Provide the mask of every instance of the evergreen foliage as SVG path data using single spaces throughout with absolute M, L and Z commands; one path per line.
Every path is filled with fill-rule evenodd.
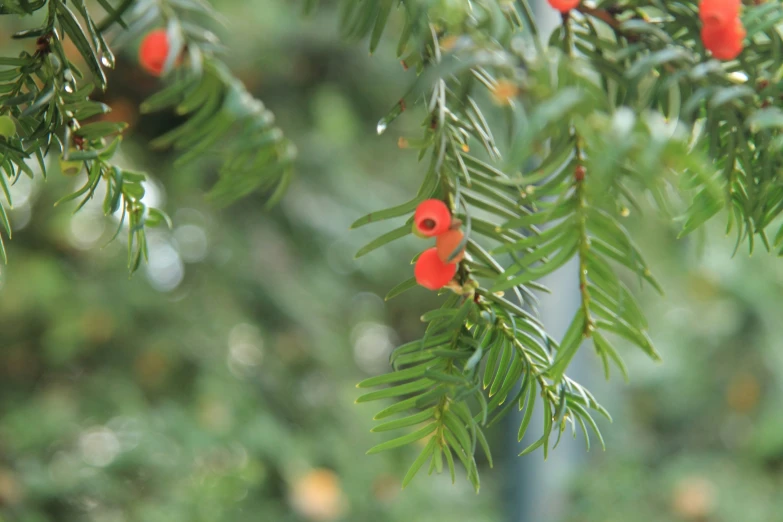
M 98 2 L 105 12 L 101 18 L 88 10 L 84 1 L 49 0 L 37 2 L 4 2 L 0 13 L 27 16 L 45 12 L 42 25 L 17 32 L 12 38 L 29 41 L 31 46 L 17 57 L 0 58 L 0 101 L 4 113 L 14 119 L 16 130 L 0 139 L 4 176 L 0 176 L 7 201 L 11 206 L 6 177 L 12 182 L 21 174 L 34 175 L 26 160 L 34 157 L 46 175 L 45 156 L 53 149 L 66 162 L 81 162 L 83 167 L 69 165 L 74 175 L 81 173 L 86 177 L 84 186 L 60 201 L 80 200 L 77 210 L 92 198 L 99 184 L 105 184 L 104 213 L 122 212 L 119 235 L 127 218 L 129 270 L 135 271 L 147 253 L 145 228 L 170 222 L 164 211 L 143 204 L 145 174 L 120 168 L 111 162 L 127 124 L 89 120 L 110 111 L 109 106 L 89 99 L 94 90 L 107 90 L 105 68 L 113 68 L 116 60 L 107 40 L 118 49 L 164 22 L 171 45 L 163 72 L 168 85 L 141 105 L 144 112 L 172 108 L 186 119 L 179 127 L 158 138 L 152 145 L 188 150 L 178 160 L 181 165 L 212 152 L 218 140 L 223 142 L 221 176 L 212 193 L 214 199 L 225 203 L 259 188 L 273 192 L 268 203 L 278 201 L 291 177 L 290 163 L 296 152 L 273 124 L 274 118 L 259 100 L 254 100 L 214 54 L 220 49 L 217 36 L 193 22 L 217 17 L 208 4 L 199 0 Z M 70 39 L 89 69 L 82 72 L 66 54 L 63 42 Z M 4 211 L 0 213 L 6 233 L 11 233 Z M 0 242 L 0 253 L 5 259 L 5 251 Z
M 647 323 L 627 281 L 635 279 L 662 291 L 622 222 L 632 208 L 641 212 L 640 197 L 653 200 L 663 217 L 683 219 L 682 235 L 695 230 L 723 208 L 728 208 L 728 229 L 753 250 L 756 236 L 768 250 L 782 246 L 783 234 L 770 241 L 765 230 L 783 209 L 777 202 L 778 109 L 771 108 L 779 82 L 781 37 L 777 29 L 783 13 L 776 2 L 747 7 L 743 15 L 750 43 L 738 60 L 724 63 L 710 58 L 702 43 L 696 2 L 589 2 L 566 14 L 545 48 L 541 43 L 528 2 L 419 2 L 429 24 L 420 24 L 409 2 L 402 2 L 406 20 L 398 51 L 405 65 L 416 65 L 422 74 L 416 86 L 379 124 L 379 133 L 405 108 L 421 102 L 428 110 L 423 137 L 415 142 L 421 158 L 430 157 L 423 184 L 414 201 L 360 218 L 354 226 L 405 216 L 422 200 L 433 196 L 448 201 L 455 215 L 465 222 L 468 259 L 461 264 L 456 286 L 441 308 L 421 317 L 429 325 L 422 340 L 399 347 L 391 357 L 396 372 L 364 381 L 359 387 L 392 385 L 359 397 L 359 402 L 399 396 L 400 401 L 376 414 L 380 431 L 426 422 L 425 426 L 372 448 L 373 453 L 435 434 L 411 468 L 406 481 L 430 458 L 430 471 L 441 468 L 442 453 L 453 473 L 452 451 L 461 459 L 475 487 L 479 487 L 474 457 L 477 444 L 486 447 L 482 430 L 515 406 L 524 411 L 518 437 L 522 440 L 540 396 L 544 430 L 539 439 L 520 454 L 542 447 L 545 456 L 566 429 L 582 432 L 589 449 L 591 428 L 603 444 L 591 411 L 609 416 L 588 391 L 565 375 L 570 361 L 584 341 L 590 339 L 608 378 L 612 364 L 625 372 L 617 341 L 633 343 L 655 360 L 659 358 L 647 332 Z M 551 339 L 535 319 L 537 280 L 577 257 L 581 305 L 562 340 Z M 349 37 L 371 33 L 371 47 L 386 20 L 386 5 L 346 0 L 344 21 Z M 506 128 L 491 129 L 483 112 L 493 110 L 487 100 L 494 99 L 506 115 Z M 408 223 L 371 243 L 360 254 L 401 237 L 410 227 Z M 414 286 L 410 281 L 391 291 L 391 297 Z M 394 413 L 415 411 L 402 419 L 385 420 Z
M 394 437 L 370 449 L 371 454 L 429 438 L 402 483 L 407 484 L 423 467 L 456 475 L 455 462 L 460 461 L 478 491 L 477 446 L 492 460 L 484 431 L 513 408 L 524 410 L 520 441 L 534 414 L 543 415 L 543 434 L 520 454 L 541 448 L 545 457 L 566 430 L 582 433 L 589 449 L 591 434 L 604 444 L 593 416 L 610 416 L 590 392 L 567 376 L 568 365 L 584 341 L 590 339 L 608 377 L 613 365 L 625 373 L 618 342 L 634 344 L 653 359 L 659 358 L 633 290 L 634 280 L 661 291 L 638 246 L 622 224 L 623 216 L 642 209 L 641 198 L 652 200 L 662 217 L 682 219 L 682 235 L 694 231 L 726 207 L 729 231 L 753 250 L 758 240 L 767 251 L 783 247 L 783 229 L 767 232 L 783 208 L 783 191 L 778 180 L 783 116 L 778 108 L 783 67 L 782 11 L 778 2 L 748 2 L 741 15 L 747 34 L 745 49 L 736 61 L 713 60 L 701 41 L 696 1 L 588 1 L 566 14 L 548 42 L 542 42 L 527 0 L 342 0 L 340 28 L 346 40 L 367 40 L 373 53 L 390 25 L 397 28 L 397 52 L 404 66 L 418 71 L 418 79 L 378 124 L 377 133 L 385 132 L 406 109 L 426 112 L 420 137 L 405 137 L 400 144 L 417 151 L 424 165 L 421 188 L 411 201 L 360 217 L 353 228 L 409 217 L 424 198 L 441 198 L 464 225 L 466 255 L 441 307 L 421 316 L 426 328 L 422 339 L 398 347 L 391 356 L 393 372 L 362 381 L 360 388 L 374 388 L 357 401 L 394 400 L 377 414 L 375 431 L 394 431 Z M 129 222 L 129 265 L 133 271 L 146 254 L 144 227 L 167 221 L 165 214 L 142 204 L 144 176 L 111 164 L 123 124 L 81 122 L 107 109 L 88 98 L 94 87 L 107 88 L 102 69 L 114 63 L 103 34 L 117 32 L 112 44 L 126 44 L 163 21 L 172 46 L 163 72 L 169 85 L 142 104 L 145 111 L 173 108 L 187 120 L 152 144 L 180 150 L 179 165 L 199 158 L 221 143 L 222 168 L 211 197 L 224 203 L 257 189 L 271 191 L 270 204 L 280 199 L 291 175 L 293 148 L 273 125 L 272 115 L 240 85 L 216 57 L 217 38 L 197 23 L 215 15 L 201 0 L 100 1 L 105 17 L 96 21 L 80 0 L 19 1 L 2 5 L 5 14 L 27 14 L 46 9 L 45 25 L 14 36 L 37 41 L 35 51 L 0 60 L 0 102 L 17 123 L 17 133 L 2 140 L 3 168 L 10 180 L 30 171 L 24 160 L 35 156 L 45 171 L 43 158 L 53 145 L 66 161 L 84 162 L 85 186 L 64 199 L 90 199 L 98 183 L 107 184 L 105 213 L 122 212 Z M 547 291 L 536 281 L 577 258 L 581 304 L 562 340 L 552 339 L 537 318 L 536 292 Z M 367 244 L 357 255 L 365 255 L 411 233 L 410 219 Z M 70 38 L 88 66 L 92 84 L 78 81 L 83 77 L 65 55 L 61 38 Z M 412 278 L 391 289 L 388 299 L 416 287 Z M 307 0 L 305 11 L 315 10 L 317 1 Z

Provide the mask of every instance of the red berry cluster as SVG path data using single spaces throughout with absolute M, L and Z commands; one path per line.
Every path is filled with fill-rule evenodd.
M 144 38 L 139 49 L 139 62 L 143 69 L 152 75 L 157 76 L 161 75 L 165 62 L 169 52 L 170 45 L 166 31 L 162 29 L 156 29 L 147 34 Z
M 741 0 L 702 0 L 699 6 L 699 15 L 703 24 L 701 33 L 701 37 L 704 45 L 712 54 L 716 58 L 722 60 L 730 60 L 735 58 L 741 53 L 746 32 L 739 17 Z
M 437 290 L 448 284 L 455 276 L 457 269 L 457 264 L 464 256 L 464 250 L 450 260 L 449 256 L 453 253 L 462 241 L 464 236 L 459 229 L 459 221 L 453 221 L 449 209 L 443 201 L 430 199 L 419 204 L 414 215 L 413 229 L 415 234 L 421 237 L 436 237 L 436 246 L 426 250 L 417 259 L 414 269 L 415 278 L 418 284 L 431 290 Z
M 562 13 L 566 13 L 579 5 L 581 0 L 548 0 L 550 6 Z

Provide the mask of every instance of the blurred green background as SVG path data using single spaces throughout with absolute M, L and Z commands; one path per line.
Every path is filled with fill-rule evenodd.
M 300 152 L 296 180 L 280 207 L 266 213 L 254 195 L 224 210 L 212 208 L 203 199 L 215 168 L 208 160 L 181 170 L 171 169 L 171 156 L 150 152 L 144 144 L 174 123 L 170 115 L 140 116 L 135 107 L 160 85 L 137 68 L 133 48 L 125 51 L 104 97 L 119 118 L 131 123 L 120 163 L 152 173 L 147 196 L 171 213 L 175 227 L 150 234 L 150 263 L 129 280 L 126 272 L 123 240 L 109 242 L 116 222 L 103 217 L 98 203 L 76 214 L 51 204 L 79 181 L 59 174 L 55 164 L 48 180 L 21 178 L 14 188 L 13 239 L 9 244 L 10 265 L 0 268 L 0 522 L 140 521 L 443 521 L 608 522 L 623 521 L 768 522 L 781 519 L 783 480 L 782 352 L 783 321 L 779 320 L 783 267 L 766 253 L 731 255 L 733 244 L 719 230 L 676 243 L 675 230 L 656 219 L 627 218 L 668 292 L 664 299 L 642 292 L 664 363 L 660 366 L 626 349 L 631 382 L 604 382 L 598 361 L 586 356 L 582 372 L 616 421 L 603 424 L 607 452 L 566 449 L 572 456 L 539 466 L 542 484 L 557 481 L 557 515 L 540 519 L 513 501 L 523 489 L 542 485 L 515 481 L 516 471 L 543 457 L 538 453 L 519 459 L 503 428 L 493 431 L 496 469 L 482 468 L 482 492 L 477 497 L 462 476 L 453 486 L 447 476 L 420 476 L 403 492 L 398 485 L 417 448 L 371 456 L 363 453 L 383 436 L 369 433 L 374 406 L 354 405 L 359 379 L 386 371 L 390 349 L 421 334 L 418 317 L 439 301 L 431 292 L 413 290 L 386 304 L 381 296 L 412 272 L 408 261 L 421 245 L 411 237 L 355 261 L 353 252 L 388 226 L 349 232 L 348 225 L 363 213 L 407 199 L 416 189 L 422 172 L 412 151 L 400 151 L 397 139 L 416 131 L 417 115 L 406 115 L 381 137 L 375 135 L 375 123 L 396 101 L 412 79 L 395 60 L 391 40 L 370 58 L 365 45 L 340 42 L 335 4 L 327 1 L 310 19 L 301 19 L 298 2 L 221 0 L 213 2 L 228 20 L 222 34 L 232 70 L 270 107 Z M 3 16 L 0 31 L 5 35 L 28 24 Z M 0 45 L 3 54 L 20 49 L 5 38 Z

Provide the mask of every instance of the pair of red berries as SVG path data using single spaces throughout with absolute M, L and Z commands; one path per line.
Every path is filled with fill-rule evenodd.
M 170 43 L 166 31 L 162 29 L 157 29 L 148 33 L 143 39 L 139 49 L 139 62 L 142 68 L 150 74 L 154 76 L 160 76 L 163 70 L 165 62 L 170 50 Z
M 436 237 L 436 246 L 426 250 L 417 259 L 414 269 L 415 278 L 418 284 L 431 290 L 437 290 L 448 284 L 455 276 L 457 269 L 457 264 L 464 256 L 464 251 L 458 253 L 453 259 L 448 259 L 462 242 L 464 235 L 459 229 L 459 221 L 453 221 L 451 214 L 446 204 L 442 201 L 434 199 L 428 199 L 418 205 L 414 215 L 413 229 L 415 234 L 421 237 Z
M 722 60 L 730 60 L 735 58 L 741 53 L 746 32 L 739 16 L 741 0 L 702 0 L 699 6 L 699 15 L 703 24 L 701 34 L 702 41 L 706 49 L 710 51 L 715 58 Z
M 741 0 L 703 0 L 699 7 L 699 12 L 703 25 L 701 36 L 704 45 L 712 54 L 716 58 L 722 60 L 731 60 L 737 57 L 742 51 L 744 47 L 743 43 L 746 33 L 739 16 Z M 580 0 L 548 0 L 550 6 L 562 13 L 566 13 L 580 5 Z
M 550 6 L 562 13 L 566 13 L 579 5 L 581 0 L 548 0 Z

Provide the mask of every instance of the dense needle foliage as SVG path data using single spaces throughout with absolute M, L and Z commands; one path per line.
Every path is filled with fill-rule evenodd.
M 767 231 L 783 207 L 783 192 L 776 176 L 781 159 L 783 113 L 773 105 L 780 97 L 783 45 L 779 30 L 783 14 L 777 2 L 749 2 L 742 11 L 746 48 L 735 61 L 715 61 L 701 42 L 697 2 L 588 1 L 567 13 L 547 43 L 541 40 L 528 1 L 456 0 L 342 0 L 340 27 L 346 40 L 368 39 L 371 53 L 395 30 L 402 67 L 417 71 L 417 79 L 378 123 L 377 133 L 385 133 L 405 110 L 424 114 L 421 134 L 400 138 L 400 148 L 419 151 L 423 183 L 413 200 L 357 219 L 354 228 L 394 219 L 404 222 L 362 247 L 360 257 L 411 233 L 411 214 L 423 199 L 440 198 L 463 223 L 465 256 L 440 308 L 421 316 L 427 327 L 422 339 L 398 347 L 390 357 L 394 371 L 362 381 L 360 388 L 378 388 L 359 397 L 358 402 L 395 399 L 377 414 L 375 431 L 395 431 L 395 437 L 370 449 L 372 453 L 427 440 L 403 481 L 406 485 L 426 463 L 432 473 L 462 462 L 476 490 L 479 484 L 475 455 L 479 445 L 492 461 L 484 431 L 514 407 L 524 411 L 520 441 L 534 414 L 543 415 L 543 434 L 521 454 L 541 448 L 545 457 L 566 430 L 601 440 L 593 415 L 610 416 L 590 392 L 567 376 L 568 363 L 588 338 L 609 375 L 612 365 L 625 372 L 617 341 L 629 342 L 658 359 L 632 286 L 644 283 L 661 290 L 622 219 L 649 198 L 663 217 L 682 220 L 682 235 L 691 232 L 726 207 L 729 230 L 752 251 L 758 241 L 768 250 L 781 248 L 783 229 Z M 278 201 L 290 179 L 294 149 L 274 126 L 272 116 L 217 59 L 218 39 L 198 22 L 215 16 L 201 0 L 100 1 L 102 17 L 88 11 L 82 0 L 4 1 L 0 13 L 18 15 L 45 12 L 43 25 L 13 35 L 31 44 L 20 56 L 0 58 L 0 103 L 15 122 L 16 132 L 0 140 L 4 187 L 22 174 L 33 175 L 26 160 L 36 158 L 45 173 L 45 155 L 60 154 L 65 162 L 82 162 L 83 188 L 63 198 L 88 202 L 101 182 L 105 185 L 104 213 L 121 213 L 129 235 L 129 266 L 134 271 L 146 254 L 145 227 L 169 221 L 164 212 L 142 204 L 144 175 L 117 167 L 112 162 L 124 124 L 89 120 L 108 109 L 89 98 L 94 89 L 107 89 L 103 68 L 114 65 L 109 44 L 121 46 L 163 22 L 172 47 L 162 73 L 168 85 L 141 105 L 144 112 L 174 107 L 186 120 L 152 144 L 181 150 L 180 165 L 219 150 L 221 171 L 211 196 L 224 203 L 258 189 L 271 193 L 269 203 Z M 574 258 L 578 259 L 581 305 L 563 339 L 553 339 L 537 319 L 536 292 L 547 291 L 537 281 Z M 72 64 L 61 42 L 70 38 L 87 65 L 90 81 Z M 387 299 L 416 288 L 413 277 L 390 290 Z M 317 2 L 308 0 L 304 10 L 317 9 Z

